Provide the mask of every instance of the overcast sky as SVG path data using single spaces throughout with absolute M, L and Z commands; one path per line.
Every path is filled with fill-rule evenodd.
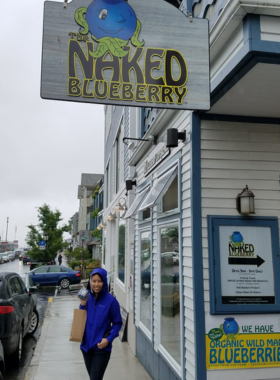
M 37 224 L 37 208 L 46 203 L 62 212 L 63 221 L 67 223 L 70 218 L 78 209 L 77 189 L 81 179 L 81 173 L 103 173 L 103 157 L 104 115 L 103 106 L 40 99 L 41 54 L 43 18 L 43 0 L 0 0 L 0 71 L 1 75 L 0 96 L 1 143 L 0 158 L 0 234 L 3 242 L 6 238 L 7 217 L 9 217 L 8 232 L 8 241 L 19 240 L 19 246 L 24 247 L 28 224 Z

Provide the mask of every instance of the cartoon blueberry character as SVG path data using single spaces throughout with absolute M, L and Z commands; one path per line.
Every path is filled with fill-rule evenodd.
M 233 243 L 241 243 L 243 241 L 243 237 L 239 231 L 235 231 L 234 233 L 233 231 L 232 238 Z
M 223 324 L 223 329 L 225 334 L 236 334 L 238 331 L 238 325 L 234 318 L 230 317 L 226 318 Z
M 124 0 L 93 0 L 93 1 L 88 8 L 85 16 L 90 32 L 98 39 L 106 37 L 118 38 L 124 40 L 129 40 L 133 35 L 136 29 L 137 22 L 137 18 L 135 13 L 131 6 Z

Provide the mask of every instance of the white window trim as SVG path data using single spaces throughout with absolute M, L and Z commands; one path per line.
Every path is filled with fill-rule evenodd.
M 158 257 L 157 258 L 158 266 L 157 270 L 158 278 L 158 285 L 157 289 L 159 302 L 158 303 L 158 309 L 157 307 L 159 321 L 158 319 L 159 332 L 161 332 L 161 271 L 160 257 L 161 245 L 161 239 L 159 238 L 161 235 L 160 233 L 161 229 L 169 227 L 178 227 L 179 239 L 178 239 L 181 243 L 180 219 L 178 218 L 174 219 L 167 222 L 161 222 L 157 223 L 157 227 L 158 245 L 157 253 Z M 180 331 L 181 341 L 180 350 L 181 348 L 181 367 L 161 343 L 161 333 L 159 333 L 158 339 L 159 341 L 157 349 L 164 358 L 169 362 L 171 366 L 174 370 L 179 376 L 179 377 L 183 378 L 184 362 L 184 340 L 183 331 Z M 183 307 L 181 289 L 182 288 L 180 285 L 180 330 L 183 322 Z M 179 244 L 179 253 L 182 248 L 180 242 Z M 182 264 L 180 258 L 179 260 L 179 266 L 183 265 Z M 180 278 L 180 282 L 184 279 Z
M 132 204 L 128 210 L 124 218 L 125 219 L 129 218 L 136 214 L 139 210 L 139 208 L 143 202 L 146 198 L 148 194 L 148 192 L 150 188 L 150 184 L 143 189 L 141 189 L 142 191 L 138 193 L 137 194 Z M 138 203 L 137 202 L 141 196 L 141 195 L 143 196 Z M 137 204 L 136 207 L 135 207 L 135 204 Z M 136 208 L 134 209 L 133 209 L 134 207 Z
M 157 177 L 149 193 L 143 202 L 138 210 L 139 212 L 144 210 L 147 208 L 151 208 L 156 205 L 163 195 L 163 192 L 168 189 L 170 185 L 170 180 L 172 183 L 172 178 L 175 173 L 178 169 L 178 165 L 177 164 L 163 174 Z M 148 203 L 149 198 L 153 191 L 157 186 L 159 182 L 160 182 L 164 179 L 162 178 L 166 178 L 166 180 L 164 185 L 162 189 L 158 195 L 152 202 Z
M 149 228 L 143 229 L 139 229 L 138 232 L 139 239 L 138 240 L 138 256 L 139 264 L 138 273 L 140 281 L 140 284 L 138 294 L 139 302 L 138 300 L 139 312 L 139 320 L 138 325 L 145 334 L 149 339 L 151 341 L 152 341 L 153 321 L 153 290 L 152 286 L 153 282 L 153 274 L 152 267 L 153 263 L 152 244 L 152 229 L 150 226 Z M 150 265 L 151 269 L 151 282 L 150 286 L 151 292 L 151 320 L 150 331 L 141 321 L 141 233 L 143 233 L 144 232 L 150 232 L 151 234 L 151 261 Z
M 117 257 L 116 268 L 117 266 L 116 275 L 116 284 L 117 282 L 119 286 L 125 293 L 126 275 L 126 231 L 127 225 L 125 219 L 120 219 L 118 216 L 117 223 L 117 227 L 118 225 L 117 232 L 118 239 L 117 237 Z M 120 223 L 125 226 L 125 241 L 124 260 L 124 282 L 122 282 L 119 278 L 119 231 Z

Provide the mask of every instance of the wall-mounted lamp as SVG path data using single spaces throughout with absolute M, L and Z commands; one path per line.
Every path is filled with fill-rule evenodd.
M 100 223 L 97 227 L 98 230 L 101 230 L 102 228 L 101 224 Z
M 146 137 L 148 138 L 143 139 L 139 138 L 135 138 L 125 137 L 123 139 L 123 143 L 127 145 L 130 150 L 134 149 L 135 145 L 133 142 L 127 142 L 128 140 L 141 141 L 146 141 L 150 142 L 152 141 L 155 146 L 157 143 L 157 137 L 152 135 L 150 135 Z
M 114 212 L 111 211 L 107 217 L 107 220 L 110 221 L 115 220 L 117 217 L 115 212 L 113 211 Z
M 171 129 L 167 129 L 167 140 L 166 147 L 169 148 L 173 148 L 178 146 L 178 140 L 186 141 L 186 131 L 185 129 L 183 132 L 177 132 L 179 131 L 175 128 L 169 128 Z
M 120 198 L 117 203 L 115 207 L 112 209 L 116 212 L 121 212 L 126 211 L 127 207 L 126 206 L 126 202 L 125 198 Z M 123 200 L 123 203 L 120 201 Z
M 107 226 L 106 220 L 105 222 L 102 218 L 100 225 L 102 229 L 103 228 Z
M 133 189 L 133 186 L 136 186 L 136 180 L 128 180 L 124 181 L 126 182 L 126 190 L 128 191 Z
M 236 207 L 237 211 L 241 214 L 254 214 L 255 212 L 254 198 L 255 196 L 252 191 L 251 191 L 248 189 L 248 185 L 246 185 L 246 186 L 241 193 L 238 194 L 236 198 Z

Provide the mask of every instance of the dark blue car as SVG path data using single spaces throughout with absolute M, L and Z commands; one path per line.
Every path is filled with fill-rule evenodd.
M 63 289 L 67 289 L 70 285 L 75 284 L 79 284 L 81 281 L 81 275 L 79 271 L 75 271 L 69 268 L 60 265 L 44 265 L 30 271 L 28 276 L 31 276 L 33 281 L 35 285 L 38 284 L 44 286 L 50 286 L 48 285 L 54 286 L 59 285 Z

